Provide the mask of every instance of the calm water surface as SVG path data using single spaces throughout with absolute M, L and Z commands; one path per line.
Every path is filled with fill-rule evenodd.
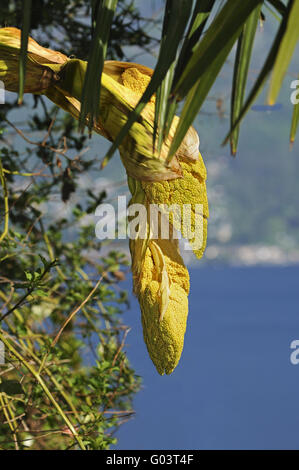
M 137 301 L 133 299 L 130 310 L 125 313 L 124 322 L 133 328 L 127 338 L 127 350 L 129 358 L 137 373 L 143 377 L 143 389 L 136 397 L 134 403 L 136 417 L 120 429 L 117 435 L 119 439 L 118 449 L 267 449 L 284 448 L 299 449 L 299 365 L 292 365 L 290 361 L 290 343 L 295 339 L 299 339 L 299 267 L 277 268 L 219 268 L 205 267 L 201 269 L 191 269 L 191 280 L 190 310 L 184 350 L 179 366 L 171 376 L 158 376 L 148 356 L 143 342 Z

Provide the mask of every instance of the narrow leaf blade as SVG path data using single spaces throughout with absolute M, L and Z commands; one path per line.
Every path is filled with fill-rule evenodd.
M 168 0 L 165 14 L 169 14 L 167 31 L 167 35 L 162 40 L 157 63 L 150 82 L 148 86 L 135 108 L 130 114 L 126 123 L 121 130 L 108 151 L 103 161 L 105 166 L 129 131 L 132 126 L 135 122 L 151 97 L 157 90 L 161 84 L 176 57 L 178 46 L 184 34 L 190 15 L 192 7 L 192 0 L 180 0 L 179 2 L 175 2 Z
M 253 45 L 254 40 L 260 14 L 261 6 L 259 5 L 252 13 L 244 26 L 243 31 L 238 41 L 233 77 L 233 83 L 231 97 L 231 127 L 232 127 L 242 108 L 245 92 L 249 67 Z M 239 125 L 232 134 L 230 139 L 231 143 L 231 150 L 232 156 L 236 154 L 239 132 Z
M 286 7 L 282 1 L 280 0 L 268 0 L 268 4 L 269 2 L 276 10 L 280 15 L 284 15 L 286 11 Z
M 273 105 L 275 102 L 279 93 L 282 83 L 284 77 L 292 57 L 295 48 L 299 39 L 299 29 L 298 25 L 299 11 L 299 1 L 294 1 L 289 12 L 287 21 L 286 30 L 281 42 L 273 70 L 268 95 L 267 101 L 269 105 Z
M 174 85 L 176 84 L 189 60 L 192 54 L 194 48 L 201 36 L 208 19 L 213 8 L 216 0 L 203 0 L 199 2 L 196 2 L 193 13 L 188 32 L 183 44 L 181 51 L 179 55 L 178 61 L 175 72 Z
M 88 117 L 89 129 L 91 129 L 95 120 L 98 118 L 100 97 L 101 79 L 110 31 L 111 25 L 118 0 L 102 0 L 98 7 L 97 16 L 92 43 L 91 49 L 88 61 L 84 82 L 81 100 L 81 108 L 79 120 L 79 127 L 83 130 L 85 126 L 87 117 Z
M 287 14 L 284 16 L 274 40 L 272 46 L 262 69 L 247 99 L 234 123 L 229 132 L 223 141 L 222 145 L 226 144 L 237 127 L 262 89 L 265 82 L 275 63 L 275 62 L 283 36 L 285 32 L 290 8 L 288 8 Z
M 228 44 L 221 50 L 221 54 L 217 56 L 217 60 L 214 60 L 211 65 L 201 77 L 199 81 L 193 87 L 188 94 L 181 114 L 179 123 L 174 136 L 167 159 L 167 163 L 169 163 L 181 144 L 188 130 L 199 111 L 223 64 L 233 45 L 235 40 L 234 36 Z
M 26 70 L 27 55 L 28 39 L 29 35 L 31 14 L 32 0 L 23 0 L 23 21 L 21 35 L 21 43 L 19 65 L 19 91 L 18 104 L 22 104 L 23 100 L 25 82 Z
M 190 90 L 210 66 L 211 63 L 216 60 L 218 56 L 222 53 L 222 49 L 234 38 L 238 37 L 245 22 L 254 9 L 260 4 L 262 4 L 262 0 L 243 0 L 235 9 L 235 1 L 228 0 L 208 29 L 205 35 L 198 45 L 195 49 L 174 91 L 180 100 L 184 98 Z

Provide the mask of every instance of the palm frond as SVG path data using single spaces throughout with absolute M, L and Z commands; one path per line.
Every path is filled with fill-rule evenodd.
M 257 5 L 259 6 L 254 10 L 244 26 L 244 28 L 238 42 L 235 61 L 233 77 L 233 83 L 231 95 L 231 127 L 233 127 L 234 123 L 240 112 L 243 104 L 249 67 L 253 45 L 260 15 L 261 5 Z M 239 134 L 239 125 L 232 134 L 230 138 L 232 156 L 236 154 Z
M 88 117 L 89 129 L 91 130 L 95 121 L 97 120 L 99 112 L 99 108 L 101 81 L 101 77 L 107 50 L 110 30 L 118 0 L 101 0 L 97 5 L 93 4 L 93 9 L 94 15 L 97 6 L 96 22 L 93 21 L 94 31 L 90 53 L 82 91 L 81 104 L 82 102 L 79 122 L 79 126 L 82 131 L 86 124 L 87 117 Z
M 32 0 L 23 0 L 23 22 L 21 36 L 21 45 L 19 65 L 19 95 L 18 102 L 20 105 L 23 101 L 23 97 L 24 91 L 26 70 L 27 54 L 28 39 L 30 27 Z
M 281 42 L 283 38 L 286 31 L 290 13 L 292 10 L 292 6 L 293 2 L 290 1 L 286 12 L 281 23 L 266 60 L 261 70 L 255 83 L 252 88 L 250 93 L 237 118 L 235 119 L 234 123 L 229 132 L 221 145 L 225 145 L 231 137 L 232 134 L 239 125 L 242 120 L 252 104 L 257 97 L 261 91 L 266 80 L 274 66 L 280 49 Z
M 282 83 L 284 77 L 294 52 L 297 43 L 299 39 L 299 29 L 298 25 L 299 11 L 299 1 L 292 1 L 290 4 L 290 9 L 288 10 L 287 17 L 286 28 L 280 43 L 279 48 L 273 69 L 267 100 L 270 105 L 274 104 L 280 90 Z
M 210 26 L 203 38 L 196 47 L 188 62 L 177 85 L 173 91 L 177 100 L 181 100 L 187 95 L 186 101 L 183 109 L 181 119 L 178 126 L 170 149 L 167 161 L 169 163 L 180 145 L 189 127 L 192 123 L 199 111 L 210 89 L 221 69 L 229 53 L 240 34 L 244 25 L 251 14 L 262 2 L 258 0 L 243 1 L 239 6 L 237 11 L 232 6 L 233 2 L 229 0 L 223 7 Z
M 193 0 L 181 0 L 180 2 L 168 0 L 166 4 L 164 18 L 164 25 L 159 54 L 157 63 L 151 80 L 148 86 L 136 107 L 130 114 L 126 123 L 123 127 L 118 136 L 108 151 L 105 157 L 105 163 L 110 159 L 132 126 L 137 120 L 140 114 L 152 96 L 158 89 L 176 58 L 177 51 L 185 31 L 192 10 Z
M 218 2 L 214 0 L 167 0 L 165 4 L 163 26 L 160 49 L 156 66 L 148 86 L 136 106 L 131 112 L 107 153 L 103 165 L 107 163 L 137 120 L 152 96 L 156 93 L 155 114 L 153 126 L 153 152 L 157 143 L 158 153 L 167 137 L 180 101 L 185 100 L 181 117 L 172 142 L 166 164 L 170 162 L 199 111 L 234 44 L 238 41 L 235 63 L 231 100 L 230 130 L 224 142 L 230 140 L 232 153 L 236 154 L 240 123 L 261 90 L 271 71 L 272 75 L 268 96 L 268 104 L 274 103 L 278 95 L 284 77 L 299 39 L 299 30 L 297 24 L 299 13 L 299 0 L 245 0 L 237 3 L 233 0 Z M 86 124 L 91 129 L 98 118 L 101 87 L 101 79 L 110 31 L 118 0 L 92 0 L 91 28 L 93 36 L 89 58 L 80 97 L 81 105 L 79 124 L 82 130 Z M 264 6 L 270 9 L 280 21 L 280 25 L 264 64 L 244 104 L 248 70 L 259 14 Z M 31 0 L 23 0 L 23 23 L 19 69 L 19 102 L 22 103 L 25 80 L 28 36 L 30 24 Z M 291 140 L 295 138 L 298 121 L 298 112 L 295 106 L 291 130 Z

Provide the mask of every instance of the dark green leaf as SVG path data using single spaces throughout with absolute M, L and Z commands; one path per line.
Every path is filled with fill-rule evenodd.
M 282 83 L 284 77 L 292 57 L 294 51 L 299 39 L 299 29 L 298 25 L 299 11 L 299 1 L 293 1 L 287 15 L 288 20 L 287 21 L 286 29 L 281 41 L 272 74 L 270 86 L 267 100 L 268 104 L 273 105 L 275 102 L 279 93 Z
M 262 0 L 244 0 L 238 3 L 237 9 L 233 0 L 228 0 L 220 12 L 210 26 L 203 38 L 195 49 L 182 75 L 179 80 L 174 92 L 179 99 L 184 98 L 195 84 L 212 64 L 222 54 L 222 50 L 229 44 L 238 37 L 245 22 L 254 9 L 260 4 L 262 4 Z
M 105 156 L 103 163 L 106 164 L 120 144 L 138 118 L 140 114 L 151 97 L 157 90 L 161 84 L 171 66 L 175 60 L 178 48 L 183 36 L 191 14 L 192 6 L 192 0 L 184 0 L 176 1 L 168 0 L 165 9 L 165 18 L 164 22 L 165 26 L 162 36 L 158 60 L 151 80 L 148 86 L 136 107 L 130 114 L 126 123 L 121 130 L 119 134 Z
M 269 2 L 276 10 L 277 11 L 282 15 L 284 15 L 286 11 L 286 7 L 282 1 L 278 0 L 268 0 L 268 4 Z
M 185 39 L 175 68 L 173 81 L 172 82 L 172 89 L 173 89 L 183 71 L 191 56 L 194 48 L 201 36 L 215 2 L 215 0 L 203 0 L 196 3 L 194 8 L 187 35 Z M 170 90 L 165 90 L 164 99 L 164 109 L 159 110 L 160 119 L 159 138 L 159 151 L 161 147 L 163 138 L 167 137 L 177 108 L 176 100 L 171 98 L 170 94 Z M 157 99 L 160 98 L 157 92 Z
M 101 77 L 106 54 L 111 25 L 118 0 L 102 0 L 98 6 L 96 23 L 89 57 L 84 82 L 81 101 L 81 109 L 79 123 L 81 130 L 85 127 L 87 115 L 89 119 L 89 129 L 91 129 L 95 120 L 97 120 L 99 113 L 99 108 L 101 81 Z
M 253 44 L 258 23 L 261 6 L 259 5 L 252 13 L 246 23 L 245 23 L 243 31 L 238 41 L 234 68 L 232 92 L 231 95 L 231 126 L 232 128 L 236 118 L 238 117 L 242 107 L 245 94 L 247 79 Z M 239 132 L 239 125 L 231 136 L 231 151 L 234 156 L 236 154 Z
M 8 395 L 12 395 L 23 394 L 24 392 L 22 387 L 20 383 L 16 380 L 2 380 L 2 381 L 0 384 L 0 392 L 5 393 Z
M 286 30 L 287 23 L 290 10 L 290 4 L 289 4 L 287 12 L 282 21 L 273 43 L 270 51 L 259 75 L 239 115 L 236 119 L 233 126 L 223 141 L 222 145 L 226 144 L 230 138 L 231 135 L 235 130 L 241 121 L 260 92 L 267 78 L 275 63 L 276 58 L 279 50 L 280 44 Z
M 191 56 L 195 46 L 199 40 L 201 36 L 215 2 L 215 0 L 203 0 L 201 1 L 197 1 L 194 9 L 188 32 L 183 44 L 178 60 L 175 72 L 174 84 L 175 86 Z
M 189 128 L 199 111 L 223 64 L 233 45 L 235 40 L 233 37 L 230 42 L 223 48 L 221 49 L 221 53 L 217 56 L 217 60 L 213 61 L 211 65 L 202 76 L 200 80 L 193 87 L 188 94 L 181 115 L 180 120 L 173 139 L 167 159 L 167 163 L 169 162 L 178 149 Z
M 20 105 L 23 101 L 23 97 L 24 91 L 26 70 L 27 52 L 28 40 L 30 25 L 31 12 L 31 8 L 32 0 L 23 0 L 23 21 L 21 35 L 21 47 L 20 51 L 19 72 L 19 95 L 18 102 Z
M 173 63 L 167 73 L 165 78 L 157 91 L 156 97 L 155 110 L 154 136 L 154 145 L 156 138 L 156 132 L 158 135 L 158 152 L 160 152 L 162 146 L 164 135 L 164 130 L 166 123 L 168 106 L 168 102 L 169 94 L 171 89 L 174 72 L 174 67 L 175 63 Z

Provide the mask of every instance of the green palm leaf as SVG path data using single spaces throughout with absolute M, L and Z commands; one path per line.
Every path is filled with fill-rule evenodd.
M 203 0 L 196 3 L 193 12 L 188 31 L 178 58 L 174 73 L 174 76 L 172 85 L 172 89 L 174 88 L 191 56 L 196 45 L 200 38 L 215 3 L 215 0 Z M 163 116 L 164 124 L 161 124 L 160 137 L 160 143 L 164 137 L 167 137 L 175 114 L 177 109 L 177 102 L 175 98 L 169 90 L 168 96 L 164 96 L 165 102 L 165 116 Z
M 174 91 L 179 98 L 183 97 L 187 91 L 187 98 L 182 113 L 181 118 L 171 145 L 167 161 L 169 163 L 180 145 L 189 128 L 200 109 L 210 89 L 221 69 L 228 55 L 240 33 L 244 24 L 252 12 L 256 7 L 261 5 L 261 1 L 258 0 L 254 1 L 244 1 L 240 6 L 237 13 L 232 7 L 232 2 L 228 1 L 224 6 L 211 25 L 202 40 L 194 51 L 178 84 Z M 188 88 L 192 85 L 191 89 Z
M 174 92 L 179 99 L 183 99 L 194 85 L 211 65 L 222 53 L 222 49 L 233 40 L 237 39 L 244 24 L 252 12 L 257 6 L 262 4 L 262 0 L 243 0 L 236 9 L 234 0 L 228 0 L 220 12 L 210 26 L 202 40 L 195 49 L 179 80 Z
M 286 13 L 284 16 L 277 33 L 269 53 L 260 73 L 247 99 L 234 123 L 229 132 L 225 138 L 222 144 L 223 146 L 227 143 L 231 136 L 242 120 L 252 104 L 257 97 L 261 90 L 275 63 L 279 50 L 281 42 L 286 30 L 289 16 L 291 9 L 291 2 L 290 2 Z
M 280 0 L 268 0 L 268 3 L 272 5 L 276 10 L 279 14 L 284 15 L 286 12 L 286 7 L 282 1 Z
M 104 165 L 108 162 L 129 131 L 132 126 L 137 120 L 140 114 L 153 94 L 157 91 L 176 58 L 177 50 L 182 39 L 192 11 L 192 0 L 183 0 L 177 1 L 167 0 L 165 11 L 165 16 L 167 20 L 163 33 L 157 64 L 150 82 L 148 86 L 136 107 L 130 114 L 126 123 L 105 156 L 104 161 Z
M 21 45 L 19 67 L 19 95 L 18 102 L 20 105 L 23 101 L 23 98 L 25 82 L 26 70 L 27 52 L 28 40 L 30 25 L 31 12 L 32 0 L 23 0 L 23 22 L 21 36 Z
M 284 77 L 292 57 L 295 48 L 299 39 L 299 29 L 298 25 L 299 11 L 299 1 L 292 1 L 290 4 L 290 8 L 288 12 L 288 17 L 286 25 L 286 29 L 281 41 L 272 74 L 270 86 L 267 99 L 268 104 L 273 105 L 275 102 L 279 93 L 282 83 Z
M 169 163 L 181 144 L 189 128 L 194 120 L 210 90 L 230 51 L 236 39 L 232 38 L 221 51 L 221 53 L 202 76 L 198 83 L 195 84 L 188 94 L 181 114 L 180 120 L 173 139 L 166 162 Z
M 84 81 L 81 102 L 82 103 L 79 121 L 79 127 L 83 130 L 86 124 L 87 115 L 89 117 L 88 122 L 89 129 L 91 129 L 99 114 L 99 107 L 101 79 L 110 31 L 111 25 L 118 0 L 103 0 L 98 4 L 97 15 L 91 49 Z M 93 11 L 95 11 L 95 5 L 93 5 Z
M 261 6 L 260 4 L 252 13 L 245 25 L 242 33 L 238 41 L 234 68 L 232 92 L 231 93 L 231 127 L 232 127 L 241 110 L 245 94 L 248 73 L 252 50 L 256 31 L 260 14 Z M 232 155 L 236 154 L 239 132 L 239 125 L 232 134 L 230 138 Z
M 200 39 L 203 32 L 205 26 L 215 3 L 215 0 L 204 0 L 196 2 L 189 28 L 181 50 L 175 72 L 174 85 L 175 85 L 182 74 L 184 69 L 191 57 L 193 52 L 196 45 Z

